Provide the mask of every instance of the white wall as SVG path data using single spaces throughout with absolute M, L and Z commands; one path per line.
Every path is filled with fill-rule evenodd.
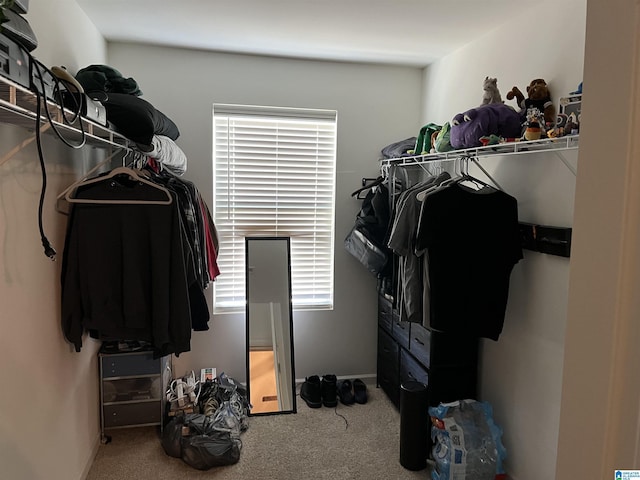
M 357 375 L 376 374 L 376 280 L 344 250 L 343 241 L 354 221 L 360 203 L 349 195 L 360 186 L 362 177 L 377 176 L 379 151 L 388 144 L 415 134 L 419 128 L 422 73 L 420 69 L 284 59 L 165 48 L 110 42 L 108 48 L 109 64 L 138 81 L 146 99 L 174 120 L 182 133 L 177 142 L 190 160 L 186 178 L 193 180 L 208 202 L 212 202 L 212 106 L 215 102 L 334 109 L 338 110 L 335 270 L 335 307 L 333 311 L 294 312 L 295 366 L 297 378 L 318 374 Z M 214 315 L 208 332 L 193 332 L 191 353 L 182 354 L 175 362 L 177 374 L 211 365 L 242 381 L 245 377 L 245 338 L 244 315 Z
M 497 342 L 486 340 L 482 341 L 480 397 L 492 403 L 497 423 L 504 428 L 504 442 L 508 452 L 507 471 L 516 480 L 552 479 L 555 474 L 559 426 L 570 263 L 566 258 L 525 251 L 525 258 L 515 266 L 511 279 L 510 296 L 503 334 Z M 516 84 L 523 92 L 531 79 L 541 77 L 548 82 L 556 107 L 560 97 L 576 89 L 582 78 L 584 57 L 586 0 L 574 0 L 560 3 L 548 1 L 535 5 L 536 14 L 546 12 L 539 23 L 531 20 L 533 13 L 524 11 L 518 21 L 503 26 L 427 68 L 424 77 L 423 122 L 444 123 L 457 114 L 480 104 L 482 97 L 482 82 L 485 76 L 496 77 L 504 100 L 509 89 Z M 513 156 L 483 160 L 482 164 L 505 190 L 518 199 L 520 221 L 559 226 L 572 226 L 576 178 L 554 153 Z M 577 151 L 562 153 L 571 164 L 577 165 Z M 515 101 L 505 101 L 514 106 Z
M 48 172 L 48 191 L 44 208 L 44 229 L 59 253 L 58 261 L 52 263 L 43 253 L 37 226 L 37 211 L 41 180 L 35 145 L 31 143 L 0 166 L 0 327 L 0 349 L 3 355 L 3 366 L 0 370 L 0 466 L 2 478 L 21 480 L 72 480 L 84 478 L 99 444 L 98 372 L 96 354 L 97 344 L 89 340 L 81 353 L 75 353 L 63 339 L 60 326 L 60 261 L 66 218 L 54 211 L 55 195 L 69 184 L 80 171 L 79 164 L 89 165 L 97 154 L 89 149 L 80 152 L 72 151 L 48 134 L 43 142 Z M 106 47 L 102 38 L 73 0 L 31 0 L 27 17 L 38 38 L 39 47 L 32 53 L 47 66 L 64 65 L 70 68 L 105 61 Z M 33 132 L 3 124 L 0 128 L 0 158 Z

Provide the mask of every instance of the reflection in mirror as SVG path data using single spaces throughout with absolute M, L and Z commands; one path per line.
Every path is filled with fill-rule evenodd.
M 296 413 L 295 381 L 293 355 L 293 329 L 291 299 L 290 237 L 245 237 L 246 291 L 247 380 L 249 400 L 252 406 L 250 414 Z

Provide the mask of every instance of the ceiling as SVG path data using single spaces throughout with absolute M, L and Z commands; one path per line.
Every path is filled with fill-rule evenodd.
M 518 16 L 528 4 L 521 0 L 246 0 L 75 0 L 108 41 L 122 41 L 240 53 L 326 60 L 377 63 L 414 66 L 425 66 Z

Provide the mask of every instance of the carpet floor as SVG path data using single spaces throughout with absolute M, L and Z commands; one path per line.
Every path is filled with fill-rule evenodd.
M 142 427 L 109 431 L 112 441 L 105 445 L 101 445 L 86 480 L 119 480 L 123 479 L 150 480 L 188 480 L 209 478 L 219 480 L 297 480 L 302 479 L 325 480 L 429 479 L 428 469 L 416 472 L 405 469 L 399 462 L 399 445 L 400 415 L 381 389 L 369 387 L 369 401 L 363 405 L 345 406 L 339 403 L 336 408 L 311 409 L 298 397 L 296 414 L 288 414 L 250 417 L 248 429 L 241 435 L 242 447 L 239 462 L 233 465 L 213 468 L 206 471 L 195 470 L 180 459 L 166 455 L 160 443 L 160 431 L 154 427 Z

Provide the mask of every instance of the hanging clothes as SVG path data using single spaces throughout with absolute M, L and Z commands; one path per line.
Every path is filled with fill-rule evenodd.
M 177 197 L 180 214 L 187 233 L 188 241 L 193 253 L 194 266 L 199 283 L 202 289 L 206 289 L 209 285 L 220 273 L 217 263 L 217 256 L 219 245 L 216 229 L 209 210 L 200 193 L 193 183 L 178 177 L 173 173 L 161 168 L 151 159 L 146 166 L 152 179 L 172 191 Z
M 168 204 L 161 202 L 167 196 L 166 190 L 154 188 L 122 174 L 78 186 L 74 199 L 80 202 L 72 205 L 66 236 L 61 276 L 62 288 L 62 328 L 65 336 L 80 352 L 83 332 L 87 329 L 93 338 L 105 340 L 139 340 L 151 342 L 157 357 L 190 350 L 191 326 L 191 311 L 181 225 L 175 198 Z
M 402 192 L 398 198 L 388 243 L 388 247 L 399 257 L 398 266 L 398 292 L 396 296 L 402 320 L 423 323 L 423 309 L 428 307 L 428 294 L 425 295 L 426 288 L 423 277 L 423 261 L 421 254 L 416 253 L 415 248 L 418 223 L 422 203 L 418 201 L 416 197 L 419 192 L 450 178 L 449 173 L 445 172 L 437 176 L 432 176 Z
M 447 186 L 427 194 L 423 202 L 416 239 L 416 250 L 425 252 L 428 256 L 430 307 L 429 324 L 435 329 L 497 340 L 502 331 L 508 296 L 510 275 L 515 264 L 523 257 L 518 223 L 517 202 L 515 198 L 500 190 L 492 188 L 471 189 L 460 181 L 453 181 Z
M 80 352 L 84 330 L 96 339 L 125 341 L 137 340 L 151 343 L 157 356 L 173 353 L 177 355 L 190 349 L 191 330 L 208 330 L 209 310 L 203 289 L 220 273 L 216 263 L 218 241 L 208 208 L 194 185 L 182 180 L 167 172 L 155 174 L 149 170 L 135 171 L 121 166 L 110 173 L 80 183 L 69 200 L 72 206 L 69 219 L 62 269 L 62 328 L 65 336 Z

